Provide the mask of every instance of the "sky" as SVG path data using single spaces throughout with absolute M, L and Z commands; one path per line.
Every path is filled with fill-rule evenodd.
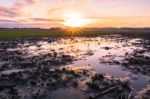
M 65 24 L 64 24 L 67 19 L 67 17 L 73 17 L 75 16 L 69 16 L 71 13 L 76 14 L 80 16 L 80 18 L 76 19 L 71 18 L 71 22 L 75 22 L 78 21 L 80 22 L 85 20 L 88 21 L 87 23 L 82 26 L 87 27 L 150 27 L 150 0 L 0 0 L 0 27 L 11 27 L 9 28 L 18 27 L 37 27 L 41 28 L 60 27 L 65 27 Z

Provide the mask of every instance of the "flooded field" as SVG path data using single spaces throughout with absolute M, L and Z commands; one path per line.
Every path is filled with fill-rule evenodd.
M 119 35 L 105 35 L 103 36 L 95 37 L 91 37 L 57 38 L 28 38 L 13 40 L 1 40 L 0 43 L 0 99 L 66 99 L 67 96 L 70 99 L 150 99 L 150 40 L 137 37 L 131 38 Z

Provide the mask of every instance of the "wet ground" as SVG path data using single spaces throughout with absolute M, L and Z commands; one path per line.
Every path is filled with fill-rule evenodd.
M 150 79 L 150 40 L 137 37 L 132 38 L 119 35 L 103 35 L 105 36 L 83 38 L 85 37 L 65 38 L 27 38 L 7 41 L 2 39 L 0 42 L 0 98 L 3 99 L 66 99 L 67 96 L 70 99 L 132 99 L 136 98 L 143 99 L 149 99 L 150 95 L 149 89 Z

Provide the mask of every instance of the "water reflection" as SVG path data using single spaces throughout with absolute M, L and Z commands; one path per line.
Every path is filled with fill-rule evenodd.
M 9 71 L 15 69 L 20 69 L 20 67 L 15 67 L 20 63 L 30 65 L 30 63 L 33 63 L 30 68 L 32 68 L 36 64 L 35 68 L 42 65 L 52 65 L 56 66 L 59 61 L 59 65 L 63 65 L 64 66 L 63 62 L 68 60 L 68 58 L 66 60 L 62 60 L 62 59 L 67 57 L 71 57 L 71 59 L 68 64 L 68 65 L 79 66 L 84 66 L 88 65 L 92 66 L 94 70 L 98 73 L 104 73 L 109 74 L 115 77 L 130 77 L 132 83 L 131 85 L 134 89 L 135 91 L 139 91 L 146 87 L 148 85 L 148 81 L 147 80 L 148 76 L 138 73 L 136 74 L 129 70 L 119 64 L 117 65 L 112 63 L 118 61 L 124 60 L 124 58 L 128 55 L 132 54 L 135 50 L 142 50 L 143 48 L 144 47 L 135 45 L 139 43 L 143 40 L 141 39 L 130 39 L 126 37 L 122 37 L 119 35 L 111 35 L 107 36 L 104 36 L 92 38 L 84 38 L 80 37 L 76 38 L 61 38 L 53 40 L 46 40 L 49 38 L 45 38 L 45 40 L 34 40 L 34 43 L 32 39 L 31 39 L 23 41 L 17 41 L 17 46 L 13 48 L 10 41 L 10 45 L 6 49 L 6 53 L 4 53 L 4 49 L 0 49 L 3 51 L 1 51 L 0 64 L 2 65 L 6 62 L 9 66 Z M 113 64 L 111 65 L 107 63 L 108 61 Z M 13 60 L 12 58 L 16 58 L 18 60 Z M 5 57 L 1 55 L 5 54 Z M 134 79 L 136 75 L 137 79 Z M 146 55 L 148 55 L 147 52 Z M 13 57 L 10 56 L 12 55 Z M 55 63 L 53 62 L 56 61 Z

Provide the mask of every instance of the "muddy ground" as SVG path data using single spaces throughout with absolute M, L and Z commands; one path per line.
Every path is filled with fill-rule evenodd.
M 106 35 L 98 37 L 90 37 L 86 38 L 82 37 L 68 38 L 28 38 L 12 40 L 1 40 L 0 43 L 0 98 L 3 99 L 66 99 L 67 96 L 70 99 L 133 99 L 137 98 L 142 99 L 149 99 L 150 95 L 148 86 L 150 83 L 150 40 L 145 38 L 135 37 L 130 37 L 118 35 Z

